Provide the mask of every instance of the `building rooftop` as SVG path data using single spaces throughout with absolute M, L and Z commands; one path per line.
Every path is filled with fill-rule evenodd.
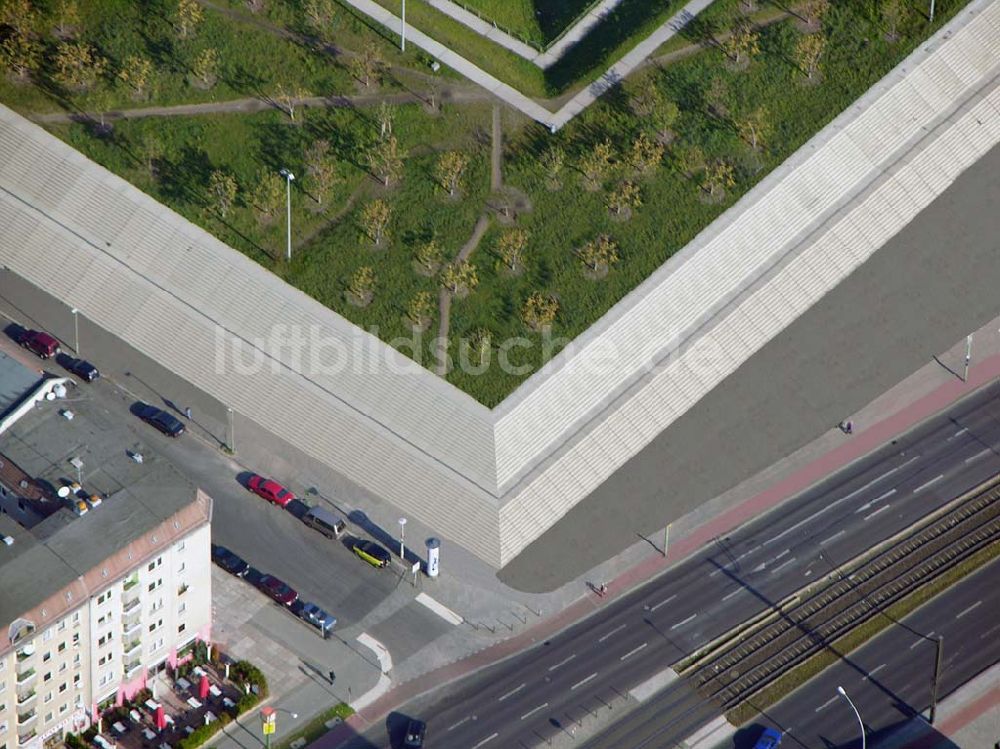
M 9 623 L 22 616 L 39 625 L 79 605 L 85 597 L 103 587 L 103 579 L 110 583 L 173 540 L 208 519 L 211 502 L 165 460 L 143 452 L 143 446 L 129 423 L 120 421 L 96 403 L 79 387 L 65 400 L 41 402 L 0 438 L 0 451 L 27 473 L 57 490 L 79 479 L 85 493 L 102 497 L 101 503 L 80 517 L 66 506 L 27 531 L 8 518 L 0 516 L 0 534 L 14 537 L 12 545 L 0 545 L 0 623 Z M 135 452 L 144 453 L 141 464 L 130 457 Z M 72 460 L 77 457 L 82 463 L 79 473 Z M 72 420 L 63 416 L 67 408 L 73 412 Z M 0 639 L 0 651 L 8 644 Z
M 29 369 L 18 361 L 0 351 L 0 417 L 6 416 L 10 410 L 20 402 L 43 378 L 41 371 Z

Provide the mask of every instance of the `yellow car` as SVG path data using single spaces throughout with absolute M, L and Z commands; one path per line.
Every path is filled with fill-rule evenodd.
M 385 548 L 371 541 L 364 540 L 354 541 L 352 548 L 355 554 L 361 559 L 375 567 L 380 568 L 388 566 L 391 560 L 391 555 Z

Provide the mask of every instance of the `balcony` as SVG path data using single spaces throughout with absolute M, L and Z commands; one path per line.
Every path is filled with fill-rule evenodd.
M 19 686 L 25 683 L 36 675 L 36 672 L 34 668 L 28 668 L 27 670 L 18 673 L 16 677 L 16 682 Z
M 141 649 L 141 640 L 137 638 L 126 642 L 123 649 L 123 655 L 127 658 L 138 653 Z
M 141 617 L 138 616 L 123 622 L 123 627 L 122 636 L 124 641 L 131 642 L 141 632 Z
M 128 591 L 132 589 L 138 585 L 139 581 L 137 575 L 125 581 L 123 587 L 123 591 Z
M 18 707 L 22 707 L 27 704 L 36 697 L 36 689 L 30 689 L 24 693 L 18 692 L 16 703 Z
M 16 652 L 16 659 L 18 663 L 22 662 L 34 654 L 34 648 L 24 648 L 20 649 Z
M 137 675 L 142 666 L 141 658 L 136 658 L 126 662 L 123 669 L 125 678 L 130 679 Z
M 128 599 L 123 599 L 123 612 L 127 614 L 137 609 L 141 604 L 141 598 L 137 595 Z
M 27 712 L 18 714 L 18 724 L 23 726 L 30 722 L 34 720 L 37 716 L 36 710 L 32 709 Z
M 22 746 L 30 742 L 38 733 L 33 729 L 26 733 L 18 735 L 18 743 Z

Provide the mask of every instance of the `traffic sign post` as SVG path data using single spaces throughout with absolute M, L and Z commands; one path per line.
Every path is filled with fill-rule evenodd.
M 275 733 L 276 727 L 276 709 L 265 705 L 261 710 L 262 728 L 262 732 L 265 738 L 265 746 L 270 749 L 271 736 Z

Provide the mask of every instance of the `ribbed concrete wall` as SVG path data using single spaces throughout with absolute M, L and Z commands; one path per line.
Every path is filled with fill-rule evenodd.
M 0 112 L 0 263 L 79 308 L 84 315 L 214 396 L 496 566 L 509 560 L 856 266 L 999 138 L 996 89 L 978 90 L 1000 73 L 1000 4 L 977 1 L 932 44 L 928 44 L 785 164 L 785 173 L 772 175 L 582 337 L 554 370 L 536 375 L 492 413 L 240 255 L 5 108 Z M 260 373 L 240 377 L 216 368 L 217 356 L 232 364 L 234 346 L 248 347 L 280 326 L 317 330 L 350 358 L 351 365 L 323 374 L 276 350 Z M 978 108 L 945 127 L 941 122 L 965 100 L 979 100 Z M 872 192 L 849 210 L 841 210 L 859 191 L 874 185 Z M 614 350 L 613 365 L 597 365 Z M 947 168 L 934 169 L 941 152 Z

